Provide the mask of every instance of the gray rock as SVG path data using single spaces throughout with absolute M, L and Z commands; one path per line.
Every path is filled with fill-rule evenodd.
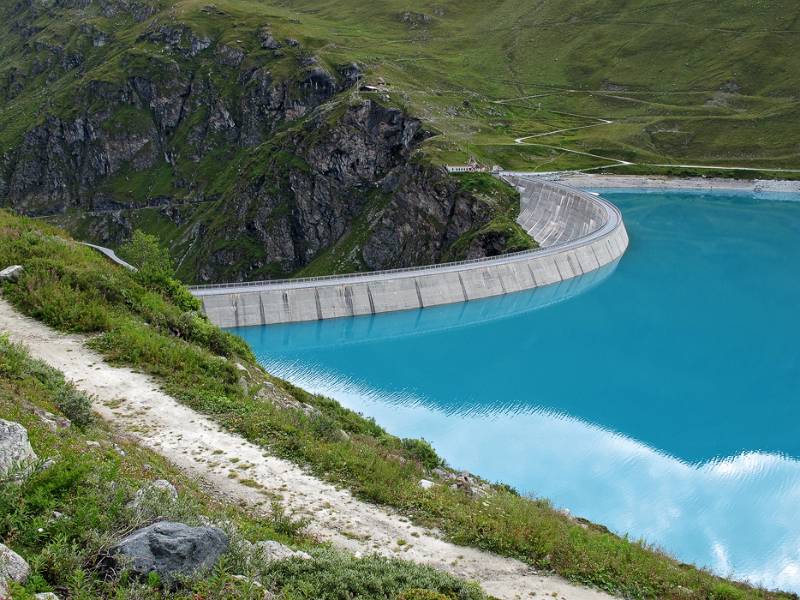
M 27 562 L 18 554 L 0 542 L 0 580 L 4 581 L 11 580 L 21 584 L 26 581 L 30 573 L 30 568 Z
M 119 542 L 110 552 L 115 564 L 129 568 L 133 573 L 143 576 L 155 571 L 164 582 L 171 583 L 179 576 L 190 576 L 198 572 L 212 568 L 228 548 L 228 537 L 222 530 L 215 527 L 190 527 L 184 524 L 175 522 L 159 522 L 134 532 Z
M 37 460 L 37 456 L 30 445 L 26 429 L 17 423 L 0 419 L 0 477 L 17 468 L 24 467 Z
M 430 488 L 434 487 L 435 483 L 429 480 L 425 479 L 421 479 L 418 483 L 419 487 L 420 487 L 425 490 L 432 489 Z
M 6 268 L 0 271 L 0 281 L 8 281 L 15 282 L 18 280 L 24 269 L 21 265 L 14 265 Z
M 36 593 L 35 596 L 36 600 L 61 600 L 55 593 L 49 592 Z

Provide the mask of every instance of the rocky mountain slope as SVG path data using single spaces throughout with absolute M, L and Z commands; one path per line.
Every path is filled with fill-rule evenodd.
M 0 204 L 25 214 L 52 217 L 83 238 L 114 246 L 129 237 L 136 227 L 155 233 L 170 245 L 184 279 L 199 282 L 287 276 L 307 266 L 322 272 L 393 268 L 528 248 L 532 243 L 508 218 L 510 205 L 468 189 L 416 152 L 430 133 L 402 108 L 376 98 L 365 99 L 357 95 L 362 72 L 359 64 L 328 62 L 315 41 L 310 44 L 279 35 L 264 18 L 242 23 L 214 4 L 185 10 L 179 4 L 108 0 L 101 3 L 28 1 L 2 4 L 4 26 L 0 71 L 1 117 Z M 503 225 L 484 236 L 478 233 L 500 216 Z M 450 250 L 461 237 L 457 255 Z

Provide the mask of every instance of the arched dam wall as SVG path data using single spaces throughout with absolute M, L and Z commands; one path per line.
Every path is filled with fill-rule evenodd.
M 628 247 L 628 236 L 619 210 L 605 200 L 586 192 L 521 174 L 507 174 L 501 177 L 521 191 L 521 209 L 518 221 L 540 244 L 540 249 L 481 259 L 414 268 L 347 275 L 289 280 L 196 286 L 189 289 L 202 301 L 205 312 L 214 324 L 224 327 L 249 326 L 338 318 L 414 309 L 464 302 L 526 290 L 561 282 L 596 270 L 620 258 Z

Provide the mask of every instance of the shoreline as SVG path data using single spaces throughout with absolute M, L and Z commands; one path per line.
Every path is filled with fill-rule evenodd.
M 360 557 L 373 554 L 405 560 L 431 567 L 459 578 L 477 582 L 486 593 L 500 600 L 548 596 L 565 600 L 614 600 L 614 596 L 599 589 L 582 586 L 553 573 L 539 571 L 522 561 L 469 546 L 458 545 L 443 538 L 438 531 L 415 524 L 396 510 L 358 499 L 348 489 L 319 479 L 297 464 L 269 453 L 267 449 L 223 428 L 217 421 L 186 406 L 162 390 L 158 380 L 131 367 L 110 365 L 104 357 L 86 346 L 86 336 L 57 332 L 46 325 L 22 314 L 0 295 L 0 330 L 27 349 L 31 356 L 58 370 L 79 389 L 93 398 L 93 409 L 119 433 L 162 456 L 224 502 L 235 503 L 257 515 L 264 510 L 265 497 L 275 497 L 291 515 L 308 519 L 307 530 L 314 538 Z
M 584 174 L 566 174 L 559 177 L 557 181 L 580 189 L 599 188 L 607 189 L 618 188 L 705 190 L 709 191 L 718 190 L 743 191 L 753 193 L 800 193 L 800 181 L 788 180 L 764 180 L 756 179 L 752 180 L 738 179 L 694 177 L 684 178 L 680 177 L 653 175 L 648 176 L 640 175 L 608 175 Z

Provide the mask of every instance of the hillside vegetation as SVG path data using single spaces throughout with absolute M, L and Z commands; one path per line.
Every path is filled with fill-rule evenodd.
M 88 248 L 75 244 L 57 230 L 0 210 L 0 265 L 19 264 L 25 268 L 18 282 L 3 284 L 3 296 L 25 313 L 61 330 L 92 334 L 88 344 L 115 363 L 129 365 L 157 377 L 166 391 L 184 404 L 217 420 L 221 425 L 276 454 L 305 466 L 319 477 L 347 487 L 360 498 L 396 508 L 420 524 L 439 529 L 449 540 L 520 559 L 539 569 L 553 571 L 569 579 L 628 597 L 731 600 L 797 598 L 790 594 L 764 591 L 724 580 L 692 566 L 682 564 L 645 544 L 614 535 L 603 527 L 558 512 L 544 499 L 525 498 L 504 484 L 493 485 L 443 467 L 442 461 L 425 441 L 393 437 L 376 424 L 326 398 L 310 394 L 265 373 L 243 341 L 213 326 L 194 310 L 193 300 L 177 282 L 145 272 L 136 275 L 112 264 Z M 435 483 L 429 490 L 418 485 L 423 478 Z
M 390 95 L 396 95 L 443 134 L 428 141 L 428 151 L 444 160 L 463 160 L 469 153 L 512 169 L 544 169 L 583 168 L 614 164 L 614 160 L 659 163 L 717 164 L 767 168 L 800 168 L 798 104 L 800 81 L 797 47 L 800 42 L 800 7 L 790 0 L 658 2 L 648 0 L 506 1 L 501 2 L 392 0 L 373 3 L 303 0 L 280 3 L 288 20 L 299 20 L 294 29 L 307 28 L 330 42 L 326 50 L 333 56 L 366 62 L 374 81 L 385 79 Z M 522 147 L 513 140 L 534 135 Z
M 501 212 L 490 199 L 469 191 L 420 152 L 423 141 L 433 135 L 420 120 L 391 99 L 359 96 L 365 65 L 326 53 L 327 41 L 288 29 L 263 6 L 156 3 L 152 0 L 111 0 L 99 3 L 0 3 L 2 34 L 0 44 L 0 204 L 29 215 L 50 216 L 82 238 L 116 247 L 138 228 L 160 236 L 179 262 L 179 273 L 186 282 L 287 277 L 306 267 L 343 271 L 384 269 L 440 262 L 460 239 L 464 255 L 478 257 L 505 251 L 526 234 L 512 222 L 512 228 L 492 226 L 486 238 L 479 233 Z M 334 245 L 347 246 L 347 255 L 334 262 L 327 257 Z
M 686 164 L 673 172 L 696 173 L 699 166 L 762 168 L 762 175 L 795 177 L 800 166 L 798 5 L 787 0 L 664 2 L 640 0 L 524 1 L 387 0 L 366 3 L 349 0 L 192 0 L 2 1 L 0 11 L 0 204 L 31 215 L 48 216 L 81 238 L 116 247 L 138 228 L 160 236 L 179 263 L 179 277 L 192 282 L 249 279 L 401 267 L 508 251 L 526 237 L 504 210 L 435 167 L 472 158 L 511 169 L 611 168 L 628 172 L 664 172 L 662 165 Z
M 24 350 L 0 335 L 0 418 L 24 426 L 39 460 L 22 482 L 14 480 L 18 473 L 0 473 L 0 539 L 27 560 L 32 570 L 24 585 L 12 585 L 13 600 L 33 600 L 35 593 L 56 591 L 62 597 L 77 600 L 113 599 L 264 600 L 266 590 L 286 600 L 337 600 L 345 594 L 371 600 L 486 600 L 476 587 L 430 569 L 402 561 L 371 557 L 357 559 L 319 544 L 303 534 L 304 523 L 284 513 L 278 503 L 259 518 L 209 497 L 199 486 L 155 454 L 113 434 L 101 423 L 86 417 L 90 400 L 65 382 L 61 373 L 27 356 Z M 154 576 L 143 580 L 126 571 L 109 571 L 105 566 L 109 550 L 122 536 L 157 521 L 178 521 L 195 527 L 212 523 L 224 529 L 229 539 L 228 551 L 212 571 L 183 579 L 180 586 L 169 586 Z M 313 557 L 267 561 L 253 554 L 251 543 L 273 540 L 303 548 Z M 152 483 L 168 481 L 178 490 L 174 497 Z M 62 424 L 54 431 L 39 415 L 48 413 Z

